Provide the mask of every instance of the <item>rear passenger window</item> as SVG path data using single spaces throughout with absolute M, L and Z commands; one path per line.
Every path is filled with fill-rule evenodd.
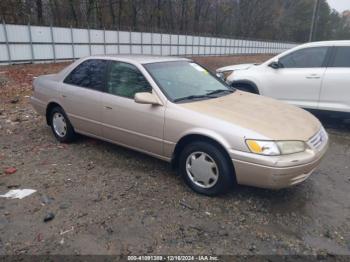
M 104 89 L 104 84 L 107 66 L 107 60 L 96 59 L 92 59 L 83 62 L 76 67 L 66 78 L 64 81 L 64 83 L 101 91 Z
M 336 47 L 334 59 L 333 57 L 332 61 L 329 66 L 332 67 L 350 67 L 350 47 Z
M 312 68 L 323 67 L 323 66 L 326 56 L 328 49 L 328 47 L 314 47 L 310 48 L 307 48 L 295 51 L 279 59 L 279 63 L 285 68 Z

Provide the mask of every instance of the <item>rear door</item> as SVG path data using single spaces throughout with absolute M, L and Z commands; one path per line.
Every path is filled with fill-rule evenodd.
M 101 136 L 102 132 L 101 123 L 102 114 L 101 116 L 101 95 L 104 88 L 106 74 L 108 61 L 100 59 L 89 59 L 78 65 L 64 80 L 62 86 L 62 105 L 76 131 L 97 136 Z
M 326 69 L 325 64 L 329 47 L 310 47 L 297 50 L 280 58 L 279 61 L 281 68 L 275 69 L 269 67 L 267 72 L 263 80 L 265 89 L 267 95 L 280 100 L 306 108 L 317 108 L 320 92 L 323 77 Z
M 332 56 L 325 74 L 321 91 L 319 106 L 320 109 L 327 110 L 347 112 L 350 112 L 350 46 L 335 46 Z
M 164 116 L 165 110 L 164 106 L 144 104 L 139 104 L 134 101 L 134 95 L 139 92 L 152 92 L 152 87 L 144 76 L 137 67 L 131 64 L 117 61 L 110 61 L 110 66 L 106 84 L 106 92 L 102 94 L 103 111 L 102 115 L 103 127 L 103 134 L 104 138 L 117 143 L 123 145 L 159 156 L 162 155 L 163 147 L 163 138 Z

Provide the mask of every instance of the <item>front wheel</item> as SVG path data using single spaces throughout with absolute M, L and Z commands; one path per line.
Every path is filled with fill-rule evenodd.
M 233 85 L 231 86 L 235 88 L 242 91 L 251 93 L 255 94 L 259 94 L 258 93 L 253 86 L 249 85 L 250 84 L 240 83 L 242 84 L 238 83 L 231 84 Z
M 74 129 L 65 113 L 62 108 L 58 107 L 56 107 L 51 110 L 50 117 L 51 128 L 57 140 L 61 142 L 66 143 L 73 141 L 76 135 Z
M 188 186 L 193 190 L 198 193 L 210 196 L 213 196 L 225 193 L 232 188 L 235 183 L 233 165 L 219 147 L 207 142 L 195 142 L 186 146 L 180 155 L 179 168 L 180 173 Z

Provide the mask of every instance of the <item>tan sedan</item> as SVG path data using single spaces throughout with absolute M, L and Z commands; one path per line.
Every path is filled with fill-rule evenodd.
M 40 76 L 34 80 L 34 93 L 31 99 L 32 104 L 39 113 L 45 116 L 59 142 L 71 142 L 77 132 L 137 150 L 172 163 L 179 171 L 188 185 L 196 192 L 208 195 L 214 195 L 228 191 L 235 183 L 260 187 L 278 189 L 298 184 L 308 178 L 318 165 L 326 151 L 328 143 L 328 136 L 319 121 L 308 112 L 290 105 L 268 98 L 232 89 L 215 77 L 204 68 L 188 59 L 169 57 L 119 56 L 95 56 L 78 60 L 57 74 Z

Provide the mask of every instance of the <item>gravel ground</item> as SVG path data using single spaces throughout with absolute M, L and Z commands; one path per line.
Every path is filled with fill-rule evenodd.
M 34 189 L 38 191 L 22 200 L 0 198 L 0 255 L 11 254 L 185 254 L 303 254 L 319 255 L 350 254 L 350 128 L 349 122 L 329 117 L 320 117 L 330 135 L 330 148 L 318 170 L 306 181 L 300 185 L 285 190 L 273 191 L 240 186 L 230 193 L 221 197 L 209 198 L 191 192 L 167 163 L 118 146 L 82 136 L 73 144 L 58 144 L 43 118 L 37 115 L 28 103 L 32 77 L 41 74 L 55 72 L 67 64 L 44 64 L 0 67 L 0 195 L 11 189 Z M 234 63 L 263 61 L 267 56 L 250 56 L 246 57 L 213 57 L 196 59 L 211 69 Z M 55 216 L 51 221 L 44 222 L 44 218 L 51 213 Z M 16 173 L 9 174 L 8 167 L 16 167 Z

